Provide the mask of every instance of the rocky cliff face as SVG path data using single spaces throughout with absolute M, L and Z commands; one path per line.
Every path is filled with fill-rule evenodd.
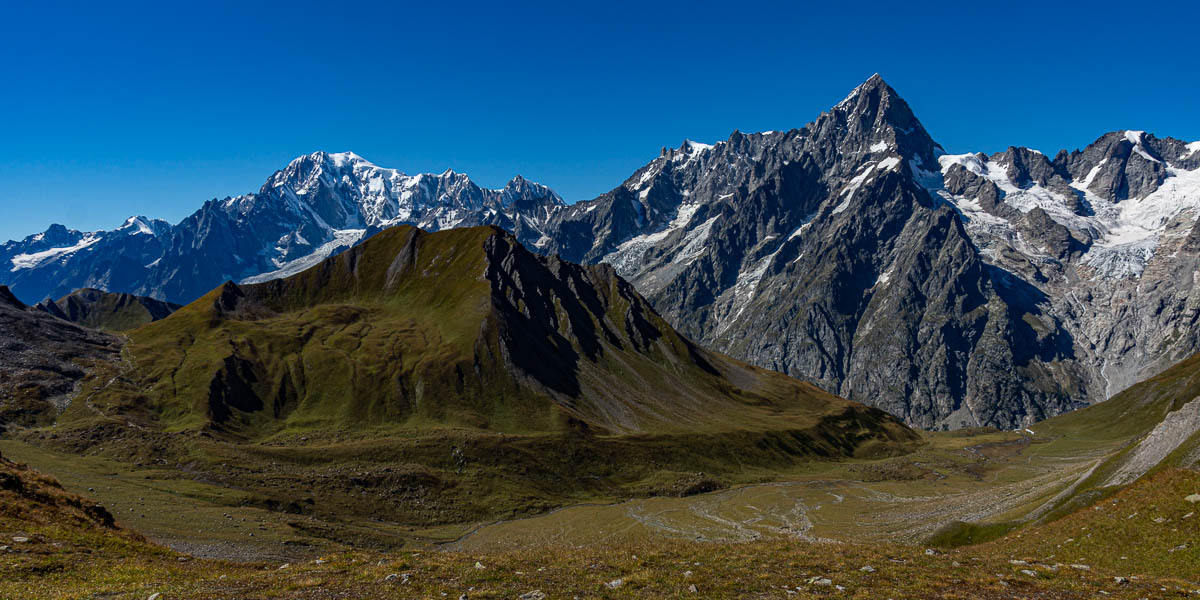
M 955 427 L 980 424 L 1009 426 L 1050 416 L 1077 406 L 1086 398 L 1086 378 L 1073 361 L 1075 346 L 1060 322 L 1044 312 L 1045 295 L 1016 276 L 984 259 L 952 206 L 921 185 L 921 177 L 942 153 L 902 99 L 877 75 L 812 124 L 797 130 L 748 135 L 737 133 L 711 147 L 689 142 L 660 156 L 611 193 L 560 211 L 549 227 L 554 233 L 538 247 L 574 260 L 609 262 L 630 279 L 675 326 L 705 344 L 758 365 L 812 380 L 830 391 L 887 409 L 919 427 Z
M 85 284 L 188 301 L 225 279 L 254 283 L 295 273 L 387 226 L 406 222 L 432 230 L 487 223 L 512 231 L 521 243 L 542 253 L 585 264 L 608 263 L 634 284 L 674 328 L 705 344 L 754 364 L 816 382 L 831 392 L 882 407 L 921 427 L 1018 426 L 1105 398 L 1199 350 L 1197 274 L 1200 270 L 1200 145 L 1129 130 L 1106 134 L 1083 150 L 1059 152 L 1054 158 L 1017 146 L 997 154 L 946 155 L 895 91 L 876 75 L 810 124 L 787 132 L 736 133 L 712 146 L 689 141 L 663 152 L 619 186 L 594 200 L 567 206 L 550 190 L 517 177 L 502 190 L 483 190 L 456 173 L 410 176 L 377 167 L 352 154 L 305 156 L 270 178 L 259 193 L 210 203 L 178 226 L 132 218 L 119 232 L 81 233 L 58 228 L 0 247 L 1 283 L 9 281 L 26 297 Z
M 1085 373 L 1091 400 L 1104 399 L 1200 350 L 1200 336 L 1196 330 L 1200 294 L 1195 287 L 1200 260 L 1196 221 L 1200 205 L 1200 144 L 1160 138 L 1136 130 L 1108 133 L 1082 151 L 1060 152 L 1053 160 L 1025 148 L 1012 148 L 1002 153 L 939 157 L 940 173 L 927 180 L 929 188 L 957 210 L 971 238 L 989 262 L 1012 273 L 1043 296 L 1042 310 L 1062 325 L 1076 346 L 1074 360 Z

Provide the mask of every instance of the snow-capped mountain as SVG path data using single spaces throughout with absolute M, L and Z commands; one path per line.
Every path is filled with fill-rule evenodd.
M 1200 226 L 1200 142 L 1187 143 L 1138 131 L 1120 131 L 1106 134 L 1082 151 L 1060 152 L 1052 159 L 1028 148 L 1010 148 L 1002 153 L 939 157 L 940 172 L 925 180 L 933 192 L 954 206 L 986 260 L 1023 280 L 1043 294 L 1042 310 L 1061 321 L 1076 349 L 1073 358 L 1088 367 L 1094 397 L 1104 399 L 1200 350 L 1200 333 L 1196 328 L 1200 307 Z
M 885 409 L 920 427 L 1019 426 L 1107 397 L 1200 349 L 1200 227 L 1200 145 L 1130 130 L 1106 134 L 1085 149 L 1049 157 L 1018 146 L 996 154 L 949 155 L 935 142 L 897 92 L 875 75 L 811 124 L 787 131 L 733 135 L 711 145 L 689 141 L 664 151 L 608 194 L 567 206 L 551 190 L 518 177 L 500 190 L 483 189 L 458 173 L 408 175 L 373 165 L 353 153 L 304 155 L 270 177 L 257 194 L 211 201 L 177 226 L 136 217 L 114 231 L 82 233 L 55 226 L 43 233 L 0 246 L 0 280 L 30 302 L 89 286 L 186 303 L 226 280 L 254 282 L 295 273 L 383 228 L 406 222 L 430 230 L 491 223 L 514 232 L 525 246 L 579 263 L 612 263 L 678 331 L 750 363 L 816 382 L 829 391 Z
M 42 233 L 0 246 L 0 282 L 29 301 L 60 297 L 78 288 L 89 287 L 144 295 L 184 304 L 227 280 L 254 282 L 288 275 L 306 268 L 384 228 L 409 223 L 430 230 L 495 223 L 517 234 L 526 244 L 537 240 L 552 213 L 564 203 L 551 189 L 516 176 L 503 189 L 484 189 L 460 173 L 406 175 L 396 170 L 379 167 L 354 154 L 318 152 L 295 159 L 287 167 L 271 176 L 257 193 L 206 202 L 202 208 L 176 225 L 135 216 L 116 230 L 84 233 L 56 225 Z
M 582 262 L 610 262 L 639 288 L 676 328 L 717 349 L 756 364 L 814 381 L 837 394 L 882 407 L 921 427 L 1017 426 L 1104 398 L 1200 349 L 1199 312 L 1200 230 L 1194 227 L 1200 202 L 1200 146 L 1131 130 L 1105 135 L 1088 148 L 1050 158 L 1021 147 L 994 156 L 945 154 L 894 90 L 876 75 L 808 126 L 785 132 L 737 133 L 712 145 L 690 142 L 664 152 L 607 195 L 559 210 L 537 247 Z
M 688 142 L 664 153 L 605 196 L 561 210 L 541 247 L 572 260 L 610 262 L 639 288 L 676 328 L 715 348 L 758 365 L 817 382 L 834 393 L 879 406 L 918 426 L 1011 425 L 1078 407 L 1087 396 L 1085 380 L 1053 340 L 1041 339 L 1029 321 L 1037 303 L 982 258 L 952 206 L 931 193 L 919 182 L 915 166 L 936 165 L 941 150 L 901 98 L 877 75 L 808 126 L 788 131 L 733 135 L 710 146 Z M 1054 332 L 1060 327 L 1052 321 L 1036 326 Z

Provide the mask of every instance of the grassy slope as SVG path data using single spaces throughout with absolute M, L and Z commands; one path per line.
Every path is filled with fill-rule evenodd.
M 673 332 L 626 284 L 605 268 L 541 262 L 522 249 L 484 250 L 513 242 L 489 227 L 428 234 L 406 227 L 385 231 L 358 248 L 291 278 L 254 286 L 220 288 L 168 318 L 134 332 L 127 351 L 135 365 L 134 386 L 145 390 L 159 420 L 171 431 L 211 426 L 257 441 L 278 433 L 371 427 L 421 428 L 439 425 L 521 434 L 564 431 L 580 420 L 596 432 L 667 433 L 808 429 L 828 417 L 886 429 L 888 438 L 913 439 L 887 417 L 794 380 L 704 351 Z M 214 389 L 230 397 L 215 407 Z M 220 309 L 222 301 L 238 304 L 235 310 Z
M 1061 499 L 1058 505 L 1043 516 L 1043 520 L 1056 517 L 1116 492 L 1114 488 L 1105 486 L 1108 479 L 1122 464 L 1136 444 L 1168 415 L 1200 395 L 1200 355 L 1195 355 L 1180 362 L 1158 375 L 1134 385 L 1107 401 L 1050 419 L 1037 425 L 1038 435 L 1054 438 L 1058 442 L 1052 446 L 1058 452 L 1098 452 L 1096 467 L 1089 476 L 1080 481 L 1073 493 Z M 1184 458 L 1195 453 L 1200 446 L 1200 435 L 1194 435 L 1159 465 L 1151 469 L 1150 473 L 1177 466 L 1193 466 L 1185 463 Z M 1104 449 L 1119 445 L 1117 452 L 1105 453 Z
M 1186 502 L 1185 497 L 1200 493 L 1200 472 L 1168 467 L 1164 468 L 1111 496 L 1059 519 L 1040 526 L 1015 532 L 989 544 L 989 548 L 1006 551 L 1029 561 L 1078 563 L 1144 577 L 1172 577 L 1200 578 L 1200 503 Z
M 70 321 L 89 328 L 118 332 L 128 331 L 167 316 L 180 306 L 145 297 L 140 297 L 129 294 L 106 292 L 101 290 L 85 288 L 78 290 L 61 298 L 54 302 L 58 309 Z
M 1039 509 L 1014 516 L 1014 520 L 980 523 L 951 522 L 928 539 L 928 543 L 942 548 L 987 542 L 1017 531 L 1031 519 L 1040 523 L 1047 523 L 1117 493 L 1122 488 L 1107 485 L 1109 477 L 1120 468 L 1137 444 L 1169 414 L 1200 395 L 1200 355 L 1195 355 L 1178 363 L 1160 374 L 1134 385 L 1109 400 L 1032 425 L 1040 442 L 1029 451 L 1039 458 L 1051 460 L 1090 456 L 1093 467 L 1077 480 L 1064 483 L 1062 494 L 1049 498 Z M 1148 472 L 1146 476 L 1179 467 L 1191 467 L 1200 446 L 1199 431 Z
M 0 486 L 0 535 L 31 538 L 0 552 L 0 597 L 43 598 L 121 597 L 144 598 L 159 592 L 163 598 L 398 598 L 429 597 L 510 598 L 539 589 L 552 597 L 611 598 L 664 597 L 837 598 L 1092 598 L 1104 594 L 1113 598 L 1186 597 L 1200 586 L 1194 554 L 1156 562 L 1131 555 L 1127 561 L 1109 562 L 1108 557 L 1126 554 L 1130 538 L 1156 554 L 1169 540 L 1156 541 L 1153 536 L 1174 526 L 1178 539 L 1195 539 L 1195 517 L 1182 519 L 1179 493 L 1200 485 L 1195 473 L 1172 471 L 1153 481 L 1141 481 L 1117 498 L 1116 520 L 1104 510 L 1088 509 L 1052 525 L 1026 530 L 1021 536 L 998 543 L 933 554 L 911 546 L 809 543 L 778 541 L 732 544 L 673 542 L 597 548 L 546 547 L 498 553 L 416 552 L 375 553 L 362 551 L 328 554 L 319 561 L 244 564 L 180 558 L 131 534 L 80 517 L 53 482 L 7 462 L 0 462 L 0 482 L 13 474 L 41 494 L 17 493 Z M 1152 528 L 1126 526 L 1125 511 L 1162 515 L 1172 520 Z M 1079 542 L 1067 552 L 1047 549 L 1077 529 Z M 1128 583 L 1116 583 L 1114 576 L 1130 577 Z M 829 578 L 827 585 L 812 578 Z
M 248 503 L 328 518 L 367 515 L 412 526 L 467 522 L 532 514 L 561 505 L 655 494 L 675 495 L 764 480 L 813 458 L 887 455 L 905 451 L 920 442 L 915 434 L 884 413 L 829 395 L 807 384 L 705 351 L 677 335 L 609 267 L 583 267 L 533 256 L 496 229 L 483 227 L 430 234 L 403 227 L 383 232 L 356 248 L 291 278 L 250 286 L 225 285 L 167 318 L 130 332 L 123 369 L 96 370 L 54 429 L 27 433 L 25 438 L 62 449 L 140 463 L 163 460 L 222 485 L 246 491 Z

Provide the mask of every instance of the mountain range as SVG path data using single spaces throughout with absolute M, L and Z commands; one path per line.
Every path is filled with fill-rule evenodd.
M 408 224 L 431 230 L 487 224 L 503 228 L 531 250 L 583 264 L 610 263 L 679 332 L 703 345 L 764 368 L 809 380 L 832 393 L 883 408 L 917 427 L 952 428 L 980 425 L 1013 428 L 1100 401 L 1200 350 L 1195 283 L 1200 251 L 1200 145 L 1131 130 L 1106 134 L 1084 149 L 1052 157 L 1018 146 L 996 154 L 949 155 L 932 138 L 903 99 L 877 74 L 816 120 L 795 130 L 733 135 L 712 145 L 686 141 L 649 162 L 616 188 L 596 199 L 567 205 L 550 189 L 517 177 L 500 190 L 487 190 L 452 172 L 411 176 L 378 167 L 351 153 L 306 155 L 270 177 L 257 194 L 210 201 L 177 226 L 136 216 L 114 231 L 84 233 L 53 225 L 46 232 L 0 246 L 0 281 L 33 302 L 86 286 L 186 303 L 226 281 L 258 283 L 295 274 L 389 226 Z
M 37 301 L 64 296 L 82 287 L 141 295 L 179 304 L 190 302 L 224 281 L 259 281 L 295 274 L 387 227 L 408 223 L 431 231 L 493 223 L 516 233 L 523 240 L 536 240 L 549 215 L 564 203 L 552 190 L 517 176 L 499 190 L 482 189 L 461 173 L 409 175 L 375 166 L 355 154 L 318 152 L 298 158 L 269 178 L 257 193 L 207 201 L 200 209 L 176 225 L 143 217 L 131 217 L 120 227 L 111 231 L 82 232 L 55 225 L 38 234 L 0 246 L 0 264 L 7 264 L 2 281 L 19 297 Z
M 494 225 L 430 233 L 408 225 L 389 229 L 297 275 L 256 284 L 224 284 L 168 317 L 132 332 L 127 351 L 136 367 L 128 376 L 149 398 L 136 404 L 155 407 L 169 426 L 194 423 L 238 437 L 262 435 L 284 427 L 371 426 L 436 423 L 517 433 L 582 429 L 594 434 L 685 433 L 797 428 L 826 412 L 836 421 L 870 421 L 861 430 L 882 433 L 895 426 L 900 440 L 911 434 L 881 411 L 846 402 L 808 384 L 713 353 L 676 334 L 635 290 L 607 265 L 581 266 L 529 252 L 510 234 Z M 93 400 L 102 404 L 108 393 L 102 391 Z
M 53 431 L 22 430 L 18 433 L 75 453 L 98 454 L 128 463 L 186 464 L 187 474 L 254 494 L 251 501 L 276 509 L 342 518 L 350 514 L 420 525 L 509 517 L 569 503 L 634 495 L 699 493 L 814 460 L 894 456 L 920 446 L 920 435 L 886 412 L 835 396 L 813 385 L 705 349 L 673 330 L 610 265 L 583 266 L 528 251 L 513 235 L 494 225 L 433 232 L 397 225 L 296 275 L 254 284 L 225 283 L 168 316 L 128 331 L 117 341 L 121 359 L 93 365 L 70 406 L 48 406 L 36 423 L 54 422 Z M 47 320 L 79 328 L 40 311 L 20 309 L 27 324 Z

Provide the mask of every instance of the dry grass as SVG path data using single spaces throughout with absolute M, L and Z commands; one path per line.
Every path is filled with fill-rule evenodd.
M 597 547 L 548 547 L 493 553 L 352 551 L 292 564 L 250 564 L 190 559 L 145 542 L 136 535 L 111 528 L 79 511 L 89 503 L 63 491 L 51 480 L 5 461 L 0 467 L 6 483 L 0 494 L 0 533 L 9 547 L 0 552 L 0 598 L 146 598 L 158 592 L 161 600 L 181 598 L 461 598 L 513 598 L 539 589 L 551 598 L 658 598 L 662 597 L 813 598 L 1163 598 L 1200 593 L 1194 550 L 1179 563 L 1140 559 L 1127 568 L 1110 560 L 1132 544 L 1147 552 L 1175 539 L 1160 539 L 1162 531 L 1117 520 L 1107 506 L 1121 506 L 1119 513 L 1157 511 L 1172 523 L 1179 539 L 1196 539 L 1196 521 L 1183 518 L 1180 492 L 1200 488 L 1200 474 L 1178 470 L 1163 472 L 1102 503 L 1100 511 L 1090 507 L 1054 523 L 1022 531 L 1005 540 L 941 553 L 910 545 L 813 543 L 780 540 L 737 544 L 698 543 L 679 541 Z M 1079 527 L 1093 528 L 1094 535 L 1068 552 L 1049 553 L 1050 545 Z M 30 541 L 7 542 L 13 535 Z

